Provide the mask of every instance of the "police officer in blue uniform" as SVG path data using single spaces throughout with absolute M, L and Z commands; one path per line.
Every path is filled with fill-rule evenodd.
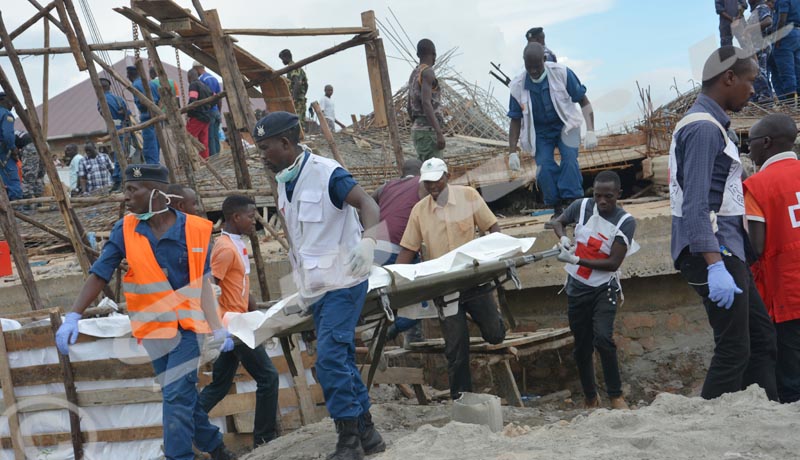
M 16 200 L 22 198 L 22 189 L 16 159 L 16 150 L 14 128 L 15 119 L 11 112 L 13 104 L 11 98 L 6 96 L 5 92 L 0 92 L 0 178 L 5 186 L 9 200 Z
M 156 136 L 155 127 L 152 125 L 142 130 L 142 142 L 143 146 L 142 153 L 145 164 L 159 164 L 159 144 Z M 127 77 L 132 83 L 133 87 L 140 91 L 141 93 L 146 94 L 142 81 L 135 66 L 127 66 Z M 145 122 L 151 118 L 148 108 L 140 101 L 138 97 L 134 96 L 134 102 L 140 113 L 140 122 Z M 150 80 L 149 84 L 153 102 L 158 105 L 160 101 L 160 97 L 158 91 L 158 85 Z
M 119 130 L 126 126 L 131 113 L 124 99 L 118 95 L 111 92 L 111 82 L 106 78 L 100 78 L 99 80 L 102 88 L 116 129 Z M 125 139 L 129 139 L 129 135 L 120 135 L 118 138 L 124 152 L 112 152 L 114 159 L 114 170 L 112 176 L 113 183 L 112 192 L 120 190 L 121 182 L 121 172 L 117 154 L 125 155 L 127 151 Z M 100 107 L 100 102 L 98 101 L 97 106 L 98 112 L 102 113 Z

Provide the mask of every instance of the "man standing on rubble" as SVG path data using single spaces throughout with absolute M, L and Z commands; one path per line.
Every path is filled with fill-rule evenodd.
M 205 104 L 188 111 L 186 128 L 189 133 L 196 138 L 203 144 L 204 148 L 199 154 L 203 159 L 208 159 L 209 155 L 209 127 L 213 119 L 213 113 L 212 104 Z M 197 69 L 193 68 L 187 72 L 187 79 L 189 83 L 189 88 L 188 92 L 189 98 L 188 103 L 190 104 L 198 100 L 202 100 L 209 97 L 213 94 L 210 88 L 201 81 L 200 81 Z
M 733 43 L 734 34 L 741 29 L 739 25 L 742 20 L 744 11 L 747 11 L 747 0 L 715 0 L 715 6 L 716 12 L 719 16 L 720 46 L 731 46 Z
M 211 269 L 215 282 L 221 289 L 219 300 L 221 315 L 226 312 L 245 313 L 256 310 L 255 300 L 250 294 L 250 262 L 243 236 L 255 232 L 256 218 L 256 207 L 253 199 L 240 195 L 233 195 L 226 198 L 222 205 L 224 220 L 222 234 L 215 242 L 211 257 Z M 279 375 L 261 343 L 253 348 L 237 340 L 232 351 L 221 353 L 213 365 L 213 381 L 204 388 L 200 395 L 200 404 L 206 412 L 210 412 L 213 407 L 227 395 L 234 380 L 240 362 L 257 383 L 253 436 L 253 448 L 268 443 L 277 437 L 276 426 L 276 416 L 278 408 Z
M 11 112 L 13 105 L 11 98 L 6 96 L 5 92 L 0 91 L 0 177 L 10 200 L 17 200 L 23 198 L 22 188 L 16 159 L 17 153 L 14 130 L 15 119 Z
M 427 259 L 435 259 L 475 239 L 475 227 L 484 232 L 500 232 L 497 219 L 476 190 L 468 186 L 448 185 L 449 174 L 446 163 L 438 158 L 432 158 L 422 163 L 420 179 L 429 195 L 418 202 L 412 210 L 400 244 L 402 248 L 395 263 L 402 264 L 412 263 L 424 243 L 427 248 Z M 487 284 L 460 291 L 457 311 L 448 317 L 443 310 L 440 315 L 440 323 L 445 344 L 451 399 L 458 399 L 462 392 L 472 392 L 472 385 L 469 357 L 469 333 L 466 315 L 470 315 L 481 331 L 482 337 L 491 344 L 501 343 L 505 338 L 505 326 L 494 299 L 491 284 Z
M 779 98 L 784 99 L 794 100 L 800 90 L 800 0 L 778 0 L 775 5 L 775 9 L 778 20 L 776 29 L 778 37 L 773 47 L 772 56 L 778 72 L 778 80 L 780 87 L 775 89 Z
M 285 216 L 287 236 L 291 244 L 289 255 L 301 305 L 308 308 L 313 315 L 317 338 L 317 376 L 324 393 L 327 409 L 336 426 L 338 440 L 335 451 L 327 459 L 332 460 L 362 459 L 366 455 L 384 451 L 385 444 L 371 420 L 369 395 L 355 362 L 355 330 L 366 296 L 375 247 L 374 228 L 379 223 L 379 208 L 374 201 L 336 161 L 315 155 L 299 144 L 301 131 L 298 116 L 285 112 L 271 112 L 256 123 L 253 137 L 264 158 L 265 166 L 275 173 L 278 184 L 278 209 Z M 362 223 L 367 230 L 362 236 Z
M 565 288 L 568 299 L 568 314 L 569 324 L 575 340 L 574 355 L 584 394 L 586 408 L 599 408 L 600 403 L 597 393 L 592 353 L 597 350 L 601 360 L 606 387 L 612 409 L 628 409 L 622 393 L 616 346 L 613 339 L 614 325 L 618 300 L 621 295 L 619 268 L 627 255 L 633 254 L 639 247 L 633 240 L 636 224 L 634 217 L 616 205 L 621 193 L 621 180 L 614 171 L 602 171 L 596 176 L 593 187 L 594 197 L 574 201 L 553 223 L 553 231 L 560 240 L 558 260 L 566 263 L 565 269 L 568 274 Z M 576 223 L 573 242 L 566 234 L 565 226 Z
M 775 330 L 745 261 L 746 232 L 743 225 L 745 209 L 741 177 L 742 169 L 736 144 L 729 138 L 730 119 L 725 111 L 739 112 L 754 94 L 753 85 L 759 71 L 757 63 L 740 48 L 728 46 L 714 51 L 704 64 L 702 88 L 694 104 L 675 128 L 669 158 L 669 179 L 672 222 L 671 253 L 675 266 L 693 289 L 701 296 L 714 335 L 715 349 L 701 393 L 702 398 L 713 399 L 725 393 L 741 391 L 754 382 L 762 387 L 770 399 L 777 400 L 775 373 L 776 347 Z
M 151 359 L 163 396 L 163 447 L 166 460 L 191 460 L 195 458 L 192 446 L 211 454 L 212 460 L 228 460 L 236 457 L 224 446 L 219 428 L 209 423 L 207 414 L 199 403 L 196 385 L 202 335 L 214 332 L 210 344 L 224 352 L 233 349 L 233 342 L 218 318 L 209 279 L 209 257 L 212 225 L 210 221 L 176 211 L 169 207 L 171 197 L 165 193 L 168 182 L 168 171 L 163 165 L 128 165 L 125 172 L 124 200 L 129 213 L 115 224 L 99 258 L 91 267 L 90 274 L 55 337 L 59 353 L 68 354 L 70 345 L 78 339 L 78 322 L 84 311 L 102 291 L 123 259 L 127 259 L 129 268 L 123 282 L 133 337 L 140 340 Z
M 221 122 L 222 102 L 221 98 L 216 104 L 212 104 L 211 109 L 211 120 L 208 127 L 208 152 L 209 156 L 214 156 L 220 152 L 220 141 L 219 134 Z M 207 86 L 211 90 L 213 94 L 218 94 L 221 90 L 219 81 L 212 75 L 206 71 L 205 66 L 194 60 L 192 67 L 199 75 L 199 80 Z
M 290 71 L 285 75 L 288 80 L 290 92 L 292 97 L 296 113 L 299 118 L 299 123 L 303 130 L 307 128 L 305 122 L 306 104 L 307 102 L 306 97 L 308 89 L 308 80 L 305 72 L 301 66 Z M 286 48 L 279 53 L 279 58 L 285 67 L 294 63 L 291 51 Z
M 155 127 L 152 125 L 141 130 L 142 136 L 142 151 L 143 159 L 146 164 L 160 164 L 159 143 L 155 131 Z M 131 82 L 133 87 L 146 96 L 142 80 L 135 66 L 127 66 L 127 77 Z M 152 118 L 147 106 L 142 103 L 137 96 L 134 96 L 134 102 L 140 113 L 140 122 L 144 123 Z M 158 92 L 158 86 L 151 80 L 149 84 L 152 100 L 157 106 L 160 101 L 160 96 Z
M 759 171 L 744 182 L 745 208 L 748 224 L 748 233 L 756 261 L 751 267 L 757 287 L 763 299 L 770 317 L 775 324 L 777 340 L 777 358 L 776 375 L 779 400 L 783 403 L 791 403 L 800 400 L 800 286 L 798 282 L 798 262 L 800 258 L 800 162 L 793 151 L 798 131 L 795 121 L 787 114 L 769 114 L 751 127 L 749 135 L 750 156 Z
M 546 62 L 544 48 L 540 43 L 532 42 L 526 46 L 523 56 L 526 70 L 508 84 L 511 92 L 508 115 L 510 119 L 509 138 L 509 169 L 518 172 L 521 168 L 518 152 L 518 142 L 523 152 L 530 153 L 535 159 L 537 169 L 536 182 L 543 195 L 545 205 L 552 206 L 554 210 L 554 219 L 560 215 L 565 206 L 584 195 L 580 167 L 578 163 L 581 123 L 585 121 L 587 129 L 584 139 L 584 147 L 591 150 L 597 146 L 597 139 L 594 130 L 594 115 L 591 103 L 586 95 L 586 90 L 572 70 L 561 64 Z M 557 146 L 560 154 L 560 162 L 556 163 L 554 151 Z
M 411 73 L 408 85 L 409 89 L 407 111 L 412 124 L 411 130 L 413 143 L 419 160 L 425 161 L 431 158 L 443 158 L 443 151 L 446 145 L 444 134 L 444 121 L 441 104 L 441 89 L 433 68 L 437 55 L 434 43 L 428 39 L 421 39 L 417 45 L 417 55 L 420 60 L 419 64 Z
M 111 91 L 111 83 L 109 79 L 105 78 L 99 78 L 100 83 L 116 129 L 119 130 L 128 124 L 131 113 L 124 99 Z M 113 186 L 111 192 L 119 191 L 121 186 L 121 173 L 118 155 L 125 155 L 128 153 L 124 151 L 122 152 L 114 152 L 114 168 L 112 176 Z M 131 134 L 118 136 L 120 144 L 124 150 L 126 145 L 124 141 L 125 137 Z M 97 106 L 98 112 L 102 113 L 100 109 L 100 102 L 98 101 Z

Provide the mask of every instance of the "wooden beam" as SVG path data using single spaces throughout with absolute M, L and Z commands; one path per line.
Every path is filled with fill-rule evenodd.
M 246 94 L 242 77 L 239 71 L 232 45 L 228 42 L 229 38 L 224 36 L 218 14 L 216 10 L 207 10 L 205 15 L 218 65 L 223 81 L 223 85 L 228 91 L 228 104 L 234 120 L 235 126 L 247 129 L 249 131 L 255 127 L 254 115 L 247 116 L 245 110 L 250 113 L 249 100 Z
M 140 40 L 135 40 L 131 41 L 125 41 L 95 44 L 89 45 L 91 51 L 115 51 L 137 49 L 145 47 L 144 41 Z M 46 46 L 43 48 L 36 48 L 16 49 L 19 56 L 53 54 L 69 54 L 73 51 L 68 47 L 50 47 Z M 168 46 L 189 45 L 203 43 L 208 40 L 202 37 L 198 37 L 194 39 L 184 38 L 160 38 L 154 40 L 156 46 Z M 7 56 L 6 51 L 0 49 L 0 56 Z
M 57 352 L 63 377 L 66 399 L 69 407 L 68 409 L 70 424 L 70 431 L 74 454 L 74 458 L 78 460 L 82 459 L 84 454 L 83 449 L 83 442 L 81 432 L 80 418 L 77 412 L 78 406 L 78 401 L 74 378 L 69 356 Z M 62 323 L 60 313 L 53 310 L 50 314 L 50 321 L 53 337 L 55 340 L 55 335 Z
M 186 18 L 166 19 L 160 21 L 160 27 L 162 31 L 169 32 L 192 30 L 192 21 L 187 16 Z
M 9 54 L 9 59 L 14 70 L 19 87 L 25 102 L 23 106 L 4 70 L 0 66 L 0 84 L 6 93 L 13 100 L 16 112 L 30 134 L 52 186 L 54 195 L 57 202 L 79 263 L 86 277 L 90 266 L 90 261 L 82 246 L 83 232 L 77 217 L 72 208 L 68 196 L 66 195 L 40 124 L 31 92 L 21 61 L 16 54 L 0 12 L 0 38 Z
M 367 67 L 373 104 L 374 122 L 374 126 L 379 127 L 383 127 L 387 126 L 387 116 L 384 92 L 382 86 L 382 81 L 379 60 L 374 42 L 365 45 Z M 361 16 L 363 26 L 372 30 L 377 30 L 376 21 L 374 11 L 370 10 L 362 13 Z
M 403 165 L 405 161 L 397 121 L 395 109 L 393 103 L 393 99 L 387 61 L 382 39 L 376 39 L 373 43 L 378 64 L 380 71 L 380 82 L 383 93 L 384 109 L 387 118 L 387 126 L 392 147 L 395 157 L 398 173 L 402 175 Z
M 31 269 L 30 264 L 21 234 L 17 226 L 14 217 L 14 211 L 10 204 L 8 196 L 4 186 L 0 186 L 0 226 L 7 241 L 15 264 L 16 270 L 27 296 L 31 310 L 38 310 L 43 307 L 40 295 Z
M 334 158 L 344 169 L 346 169 L 346 165 L 343 159 L 339 153 L 335 141 L 327 123 L 327 121 L 317 101 L 313 101 L 311 106 L 317 116 L 322 133 L 328 144 Z
M 355 35 L 373 32 L 373 29 L 365 27 L 330 27 L 326 28 L 305 28 L 283 29 L 256 29 L 250 28 L 224 29 L 223 32 L 229 35 L 243 35 L 266 36 L 310 36 L 333 35 Z
M 314 423 L 320 420 L 314 406 L 315 406 L 306 377 L 299 346 L 295 346 L 291 351 L 291 357 L 296 367 L 297 375 L 293 377 L 294 388 L 297 394 L 301 416 L 304 425 Z M 299 344 L 302 339 L 300 334 L 295 334 L 295 338 L 294 343 Z
M 113 118 L 104 93 L 101 86 L 98 73 L 94 64 L 87 66 L 95 95 L 97 99 L 102 117 L 106 125 L 107 131 L 111 137 L 111 145 L 115 153 L 115 157 L 124 176 L 124 171 L 127 167 L 127 156 L 119 137 Z M 63 3 L 72 25 L 76 39 L 82 55 L 86 62 L 92 62 L 92 53 L 90 50 L 77 13 L 71 0 L 55 0 L 58 2 Z M 62 23 L 67 20 L 62 17 Z M 124 181 L 124 177 L 120 178 Z
M 82 54 L 75 31 L 71 28 L 68 18 L 68 14 L 64 0 L 55 0 L 56 9 L 61 23 L 63 27 L 63 31 L 66 36 L 77 66 L 80 71 L 88 70 L 88 64 L 85 58 Z
M 43 63 L 43 74 L 42 97 L 42 127 L 45 138 L 48 138 L 49 114 L 49 78 L 50 58 L 50 54 L 44 54 Z M 50 21 L 44 21 L 44 47 L 47 48 L 50 46 Z
M 207 25 L 206 23 L 205 16 L 205 12 L 200 2 L 200 0 L 192 0 L 193 5 L 198 15 L 199 20 L 202 24 Z
M 14 210 L 13 213 L 15 217 L 52 235 L 67 243 L 71 243 L 70 237 L 62 233 L 18 211 Z M 99 256 L 99 252 L 84 243 L 85 250 L 91 253 L 95 256 Z M 42 307 L 32 308 L 35 310 Z
M 5 339 L 3 332 L 2 323 L 0 321 L 0 385 L 2 385 L 3 401 L 7 407 L 14 407 L 16 404 L 16 399 L 8 352 L 7 353 Z M 25 460 L 26 458 L 24 451 L 24 441 L 21 435 L 20 426 L 19 413 L 15 410 L 9 413 L 6 409 L 4 413 L 7 417 L 13 450 L 15 460 Z
M 23 33 L 33 25 L 40 19 L 45 16 L 48 15 L 51 10 L 55 8 L 55 2 L 51 2 L 44 7 L 40 9 L 29 19 L 10 33 L 10 36 L 12 40 L 14 39 Z M 45 20 L 45 24 L 49 23 Z

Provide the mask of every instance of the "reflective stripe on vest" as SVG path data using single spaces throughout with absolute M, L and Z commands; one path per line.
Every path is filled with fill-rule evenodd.
M 193 216 L 186 216 L 185 234 L 188 257 L 189 285 L 174 291 L 156 259 L 148 239 L 135 231 L 139 221 L 134 215 L 124 217 L 123 228 L 126 255 L 130 268 L 124 278 L 125 297 L 127 301 L 133 336 L 139 338 L 159 339 L 175 337 L 179 325 L 183 329 L 203 333 L 211 332 L 200 305 L 201 289 L 212 225 L 210 221 Z

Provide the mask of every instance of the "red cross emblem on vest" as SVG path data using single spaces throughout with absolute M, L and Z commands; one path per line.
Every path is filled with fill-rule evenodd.
M 791 222 L 793 228 L 800 228 L 800 192 L 796 192 L 796 196 L 798 203 L 797 205 L 789 206 L 788 209 Z
M 608 255 L 601 252 L 601 248 L 605 240 L 609 239 L 603 235 L 598 233 L 599 239 L 593 236 L 589 238 L 586 244 L 578 243 L 576 250 L 576 255 L 582 259 L 605 259 L 609 257 Z M 584 279 L 589 279 L 592 273 L 593 269 L 584 266 L 580 266 L 577 271 L 577 274 Z

